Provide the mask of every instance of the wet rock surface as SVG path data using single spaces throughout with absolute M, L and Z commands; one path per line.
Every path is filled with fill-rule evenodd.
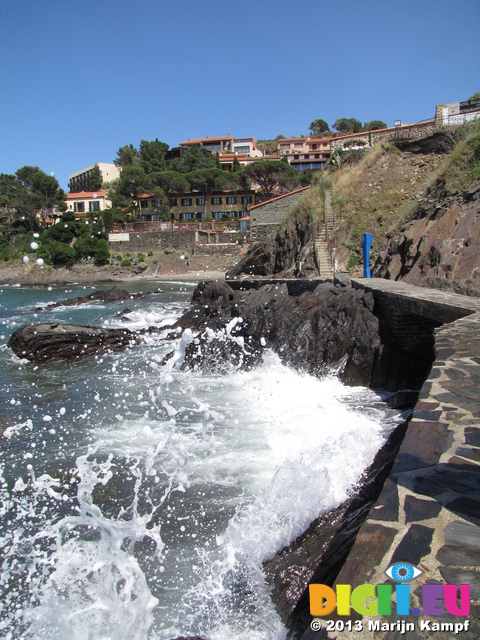
M 115 302 L 125 300 L 139 299 L 147 297 L 151 293 L 149 292 L 133 294 L 124 289 L 115 286 L 110 289 L 97 291 L 82 297 L 71 298 L 55 303 L 50 304 L 45 307 L 39 307 L 34 309 L 33 311 L 37 311 L 50 310 L 58 307 L 73 306 L 95 302 L 106 303 Z
M 24 324 L 10 338 L 8 345 L 18 357 L 27 359 L 35 363 L 47 363 L 62 360 L 76 359 L 101 352 L 121 349 L 137 341 L 138 335 L 126 329 L 106 329 L 101 327 L 78 325 L 71 325 L 58 322 L 42 324 Z
M 193 305 L 175 325 L 183 329 L 189 328 L 203 333 L 187 348 L 186 366 L 202 367 L 202 362 L 208 365 L 219 359 L 230 359 L 230 353 L 236 362 L 243 351 L 244 357 L 241 366 L 251 366 L 260 360 L 265 347 L 273 349 L 285 363 L 314 374 L 322 374 L 333 368 L 337 368 L 342 379 L 354 384 L 369 385 L 382 351 L 377 318 L 373 315 L 373 297 L 368 293 L 332 283 L 319 283 L 313 291 L 301 292 L 294 290 L 291 296 L 287 283 L 268 284 L 257 289 L 235 290 L 226 283 L 200 283 L 194 292 L 192 300 Z

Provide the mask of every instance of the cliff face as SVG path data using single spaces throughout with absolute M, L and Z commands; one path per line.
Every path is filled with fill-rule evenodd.
M 345 166 L 333 176 L 333 199 L 337 217 L 337 224 L 333 237 L 337 270 L 348 271 L 354 275 L 361 275 L 361 254 L 360 243 L 361 233 L 368 232 L 373 234 L 372 254 L 376 264 L 371 264 L 372 276 L 404 281 L 420 285 L 451 290 L 472 295 L 480 295 L 480 253 L 477 249 L 480 238 L 479 203 L 480 189 L 480 135 L 478 126 L 466 131 L 440 131 L 421 140 L 399 142 L 394 146 L 378 146 L 355 163 Z
M 447 165 L 419 203 L 414 213 L 414 219 L 403 227 L 400 232 L 389 239 L 380 254 L 372 272 L 372 276 L 405 281 L 419 285 L 451 290 L 480 297 L 480 135 L 466 142 L 452 154 Z
M 241 275 L 262 276 L 276 275 L 278 277 L 305 277 L 318 275 L 318 271 L 315 262 L 314 233 L 313 225 L 306 215 L 296 217 L 289 222 L 273 236 L 263 241 L 252 244 L 243 258 L 227 272 L 227 279 L 237 278 Z

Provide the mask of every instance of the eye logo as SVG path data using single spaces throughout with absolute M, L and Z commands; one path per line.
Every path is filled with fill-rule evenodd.
M 419 576 L 424 572 L 414 565 L 404 562 L 399 562 L 391 565 L 385 572 L 388 577 L 398 582 L 402 583 L 410 581 Z

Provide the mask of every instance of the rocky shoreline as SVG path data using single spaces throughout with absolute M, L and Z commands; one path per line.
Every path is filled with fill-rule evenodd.
M 89 264 L 77 264 L 70 267 L 54 267 L 47 265 L 40 267 L 32 264 L 14 263 L 0 264 L 0 285 L 41 286 L 77 284 L 106 284 L 118 282 L 157 281 L 164 281 L 173 280 L 193 282 L 214 279 L 224 279 L 226 274 L 222 271 L 190 271 L 186 269 L 182 271 L 160 272 L 150 269 L 143 270 L 132 267 L 96 266 Z

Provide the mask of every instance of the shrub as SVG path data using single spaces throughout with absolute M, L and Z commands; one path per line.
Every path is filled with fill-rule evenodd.
M 126 258 L 121 262 L 120 266 L 125 267 L 131 267 L 132 265 L 130 259 Z
M 137 252 L 137 259 L 139 263 L 141 262 L 145 262 L 145 255 L 143 253 L 139 252 L 138 254 Z
M 110 252 L 107 240 L 101 239 L 96 243 L 96 247 L 94 253 L 94 263 L 97 265 L 102 265 L 106 264 L 109 260 L 110 256 Z
M 153 250 L 149 250 L 148 254 L 146 255 L 149 257 L 153 257 L 154 253 Z
M 77 255 L 74 249 L 68 245 L 58 241 L 53 241 L 48 247 L 51 256 L 52 264 L 58 264 L 68 266 L 73 265 L 76 261 Z
M 164 249 L 165 254 L 169 255 L 172 254 L 176 253 L 176 250 L 177 249 L 168 247 Z
M 351 270 L 353 269 L 357 266 L 358 262 L 358 257 L 356 253 L 354 252 L 353 251 L 350 255 L 347 265 L 347 270 Z

